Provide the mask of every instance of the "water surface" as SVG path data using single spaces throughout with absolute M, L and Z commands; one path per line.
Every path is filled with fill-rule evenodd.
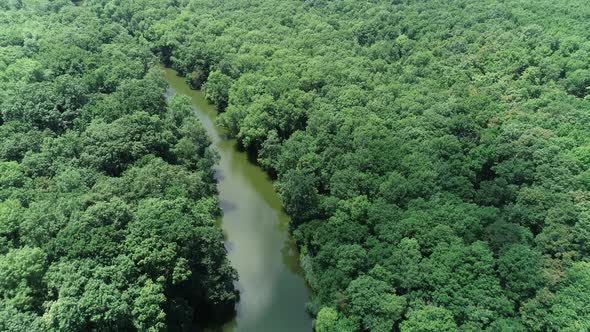
M 311 319 L 304 309 L 309 295 L 298 262 L 298 252 L 288 233 L 288 216 L 284 214 L 280 199 L 267 175 L 258 167 L 250 162 L 245 153 L 237 151 L 235 139 L 225 139 L 225 131 L 214 124 L 214 120 L 217 114 L 213 106 L 207 103 L 202 92 L 191 90 L 182 77 L 178 77 L 174 70 L 164 69 L 166 78 L 173 92 L 189 96 L 197 114 L 220 156 L 220 160 L 216 170 L 220 202 L 223 213 L 220 223 L 224 231 L 229 258 L 239 275 L 238 288 L 240 292 L 240 301 L 237 306 L 237 314 L 234 320 L 215 330 L 226 332 L 283 332 L 306 332 L 312 330 Z

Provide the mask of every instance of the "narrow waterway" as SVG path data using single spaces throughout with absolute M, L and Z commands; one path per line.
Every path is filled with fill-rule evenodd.
M 231 263 L 239 275 L 238 288 L 240 292 L 240 301 L 237 307 L 237 314 L 234 320 L 215 330 L 226 332 L 240 331 L 247 332 L 307 332 L 312 330 L 311 320 L 304 307 L 309 295 L 298 262 L 298 252 L 288 233 L 288 216 L 284 214 L 280 200 L 268 176 L 258 167 L 250 162 L 245 153 L 237 151 L 235 140 L 225 138 L 224 131 L 213 123 L 217 113 L 214 107 L 208 103 L 200 91 L 191 90 L 182 77 L 177 77 L 175 70 L 163 69 L 172 93 L 179 93 L 189 96 L 198 116 L 220 155 L 220 160 L 216 170 L 220 200 L 223 215 L 220 222 L 226 237 L 226 245 Z

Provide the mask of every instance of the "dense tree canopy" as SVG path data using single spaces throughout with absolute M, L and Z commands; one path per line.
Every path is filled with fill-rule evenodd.
M 501 1 L 244 1 L 89 0 L 95 14 L 126 26 L 166 63 L 181 72 L 194 87 L 202 86 L 208 98 L 223 112 L 218 120 L 275 177 L 302 253 L 301 261 L 314 294 L 308 309 L 317 316 L 317 331 L 391 330 L 416 331 L 587 330 L 584 306 L 579 301 L 590 296 L 588 283 L 583 274 L 588 272 L 588 202 L 590 186 L 589 129 L 590 44 L 587 38 L 589 7 L 582 1 Z
M 227 260 L 221 230 L 214 224 L 218 211 L 213 168 L 216 158 L 204 130 L 193 115 L 189 100 L 181 97 L 165 98 L 166 84 L 156 66 L 158 60 L 119 24 L 103 22 L 86 8 L 76 7 L 68 1 L 2 1 L 0 13 L 0 234 L 0 331 L 155 331 L 189 329 L 232 312 L 237 295 L 233 285 L 236 275 Z
M 581 331 L 589 329 L 590 265 L 590 43 L 588 39 L 590 8 L 585 1 L 507 1 L 207 0 L 85 0 L 81 9 L 60 1 L 25 0 L 4 2 L 0 18 L 0 91 L 2 120 L 0 147 L 1 242 L 6 245 L 0 264 L 11 266 L 0 280 L 2 303 L 0 323 L 15 331 L 24 326 L 42 329 L 45 323 L 57 330 L 134 328 L 159 329 L 168 320 L 183 321 L 187 299 L 177 292 L 188 285 L 206 304 L 224 304 L 234 299 L 230 285 L 233 273 L 223 258 L 224 250 L 210 219 L 215 206 L 210 166 L 212 160 L 200 129 L 185 114 L 180 100 L 166 105 L 161 81 L 151 68 L 152 59 L 147 48 L 180 73 L 222 111 L 219 120 L 275 179 L 301 250 L 301 263 L 314 294 L 308 306 L 319 331 Z

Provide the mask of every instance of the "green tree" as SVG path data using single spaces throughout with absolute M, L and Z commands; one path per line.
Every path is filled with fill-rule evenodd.
M 228 76 L 218 71 L 214 71 L 209 74 L 207 82 L 203 84 L 203 89 L 205 92 L 207 99 L 216 105 L 219 110 L 224 110 L 228 105 L 229 98 L 228 94 L 231 83 L 231 78 Z
M 288 214 L 293 216 L 293 220 L 296 224 L 311 219 L 317 215 L 319 202 L 320 197 L 315 186 L 315 180 L 313 174 L 310 174 L 302 170 L 293 170 L 285 175 L 285 177 L 281 182 L 281 195 L 286 210 Z
M 540 289 L 543 283 L 542 270 L 542 259 L 540 254 L 525 245 L 516 245 L 511 247 L 499 258 L 498 265 L 498 271 L 501 283 L 506 291 L 508 297 L 514 301 L 521 302 L 534 296 L 535 292 Z
M 162 308 L 166 299 L 161 286 L 158 282 L 154 283 L 152 280 L 148 279 L 145 283 L 139 290 L 138 296 L 134 301 L 132 310 L 134 318 L 134 325 L 138 330 L 149 331 L 161 331 L 165 329 L 165 321 L 166 315 Z
M 363 328 L 372 331 L 390 331 L 395 323 L 399 320 L 406 307 L 406 299 L 402 297 L 395 295 L 394 290 L 386 283 L 368 276 L 361 276 L 350 283 L 346 293 L 349 303 L 346 309 L 347 314 L 359 319 Z
M 12 249 L 0 257 L 0 294 L 2 294 L 3 301 L 6 305 L 11 306 L 24 311 L 29 310 L 39 309 L 42 299 L 41 294 L 43 291 L 42 277 L 47 267 L 47 256 L 40 248 L 31 248 L 26 246 L 18 249 Z
M 443 308 L 434 306 L 426 306 L 416 310 L 412 310 L 408 313 L 407 318 L 401 325 L 401 331 L 406 332 L 412 332 L 417 331 L 424 332 L 447 331 L 449 332 L 458 331 L 458 329 L 451 312 Z

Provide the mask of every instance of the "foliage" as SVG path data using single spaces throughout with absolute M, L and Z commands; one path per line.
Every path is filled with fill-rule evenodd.
M 589 137 L 588 94 L 589 79 L 588 7 L 581 1 L 566 2 L 364 1 L 149 1 L 88 0 L 87 4 L 95 13 L 123 25 L 148 44 L 161 60 L 181 72 L 195 88 L 202 84 L 208 98 L 222 110 L 219 120 L 276 180 L 276 184 L 292 221 L 292 231 L 302 251 L 301 261 L 313 293 L 309 309 L 318 316 L 316 327 L 319 331 L 376 330 L 494 330 L 584 330 L 584 312 L 568 291 L 584 288 L 566 275 L 585 269 L 579 263 L 588 260 Z
M 27 21 L 21 3 L 10 3 L 0 22 L 11 20 L 0 40 L 1 111 L 3 115 L 0 150 L 5 175 L 0 178 L 0 198 L 12 201 L 3 211 L 27 210 L 19 221 L 9 217 L 0 235 L 11 249 L 41 247 L 51 265 L 57 257 L 49 240 L 90 202 L 107 201 L 115 195 L 128 204 L 133 219 L 144 209 L 157 212 L 159 204 L 142 200 L 158 198 L 163 206 L 186 207 L 170 193 L 188 192 L 187 187 L 161 192 L 157 186 L 134 186 L 130 178 L 148 179 L 146 165 L 157 160 L 201 174 L 204 189 L 210 174 L 184 151 L 204 146 L 198 141 L 182 141 L 185 132 L 159 111 L 157 96 L 137 110 L 124 97 L 142 89 L 136 82 L 151 81 L 149 64 L 152 59 L 139 41 L 183 75 L 222 111 L 218 121 L 274 176 L 302 254 L 302 266 L 314 294 L 309 305 L 320 331 L 391 330 L 572 330 L 588 330 L 588 311 L 582 300 L 588 289 L 590 159 L 588 125 L 590 44 L 587 39 L 589 8 L 584 1 L 382 1 L 343 1 L 86 0 L 88 24 L 79 24 L 82 10 L 44 2 L 27 10 L 59 11 L 64 24 L 80 28 L 76 38 L 44 33 L 39 20 Z M 157 275 L 158 258 L 138 249 L 129 260 L 143 273 Z M 163 226 L 150 219 L 151 229 L 133 229 L 140 235 L 159 234 Z M 172 280 L 185 278 L 184 261 L 177 260 L 164 267 L 180 266 Z M 14 315 L 12 326 L 35 321 L 29 315 Z M 154 242 L 163 257 L 174 257 L 173 248 Z M 72 194 L 49 202 L 41 192 Z M 56 313 L 74 309 L 65 296 Z M 144 292 L 148 299 L 158 299 L 154 286 Z M 122 178 L 131 190 L 113 190 Z M 119 144 L 126 135 L 133 136 L 129 147 Z M 131 45 L 117 52 L 108 43 Z M 154 310 L 144 320 L 157 322 L 158 313 Z M 83 80 L 56 79 L 65 74 Z M 69 48 L 49 47 L 67 41 Z M 91 176 L 80 177 L 81 168 Z M 146 137 L 134 133 L 145 130 Z
M 237 278 L 226 257 L 222 233 L 214 221 L 218 213 L 213 167 L 216 157 L 205 132 L 191 112 L 190 102 L 180 96 L 165 100 L 166 85 L 154 56 L 119 24 L 102 20 L 87 8 L 73 5 L 70 1 L 11 1 L 0 13 L 0 186 L 0 331 L 142 331 L 187 330 L 231 314 L 237 297 L 233 282 Z

